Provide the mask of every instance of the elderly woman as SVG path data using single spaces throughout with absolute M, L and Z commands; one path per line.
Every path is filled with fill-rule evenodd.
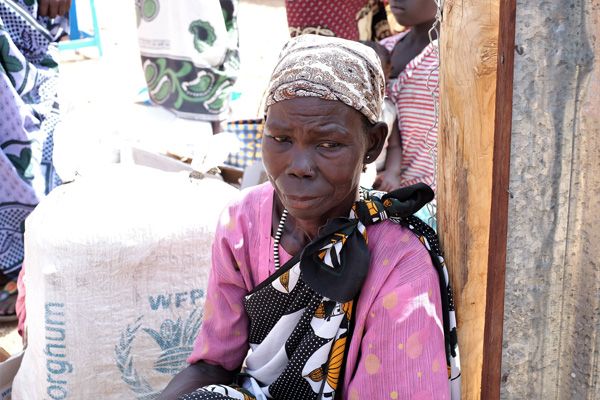
M 363 167 L 377 158 L 387 137 L 387 124 L 378 121 L 385 89 L 382 70 L 375 52 L 364 45 L 342 39 L 305 35 L 292 39 L 284 48 L 270 81 L 265 111 L 266 122 L 263 137 L 263 159 L 269 182 L 242 192 L 238 200 L 224 209 L 213 246 L 213 263 L 201 330 L 187 368 L 177 375 L 159 398 L 180 399 L 450 399 L 444 335 L 446 320 L 442 305 L 447 293 L 425 244 L 433 242 L 410 231 L 424 224 L 410 215 L 433 197 L 431 189 L 423 184 L 386 194 L 361 190 L 358 183 Z

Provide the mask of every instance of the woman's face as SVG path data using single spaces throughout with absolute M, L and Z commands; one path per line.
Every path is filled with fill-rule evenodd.
M 296 219 L 325 221 L 347 215 L 356 197 L 359 180 L 365 158 L 370 145 L 369 133 L 365 132 L 362 115 L 354 109 L 338 101 L 325 100 L 314 97 L 288 99 L 271 105 L 268 110 L 262 140 L 262 154 L 266 172 L 281 202 Z

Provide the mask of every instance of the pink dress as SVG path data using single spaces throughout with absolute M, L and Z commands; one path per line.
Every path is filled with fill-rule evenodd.
M 367 228 L 369 241 L 370 259 L 369 274 L 362 288 L 356 310 L 356 324 L 348 352 L 342 391 L 342 399 L 405 399 L 410 400 L 449 399 L 448 373 L 446 368 L 439 281 L 427 250 L 411 231 L 388 220 Z M 243 299 L 246 294 L 275 271 L 273 259 L 271 228 L 273 189 L 269 182 L 245 191 L 223 211 L 217 229 L 213 250 L 213 266 L 210 276 L 202 327 L 188 362 L 194 363 L 200 360 L 232 370 L 240 366 L 248 352 L 248 320 L 243 307 Z M 282 249 L 280 255 L 282 265 L 292 257 Z

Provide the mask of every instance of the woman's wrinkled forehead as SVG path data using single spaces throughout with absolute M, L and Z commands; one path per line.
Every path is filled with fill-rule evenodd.
M 338 38 L 309 35 L 302 35 L 292 39 L 284 46 L 270 80 L 265 103 L 265 115 L 270 105 L 278 102 L 298 97 L 317 97 L 322 99 L 339 101 L 355 109 L 365 115 L 372 124 L 379 121 L 385 90 L 385 82 L 380 61 L 374 50 L 360 43 Z

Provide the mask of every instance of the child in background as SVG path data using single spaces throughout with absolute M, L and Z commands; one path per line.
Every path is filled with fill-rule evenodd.
M 386 96 L 380 120 L 386 122 L 388 126 L 388 137 L 384 147 L 380 155 L 374 163 L 367 165 L 367 170 L 361 179 L 361 185 L 383 191 L 391 191 L 400 187 L 400 162 L 402 155 L 400 136 L 398 130 L 396 105 Z M 392 70 L 391 57 L 390 53 L 384 46 L 377 42 L 373 41 L 360 41 L 360 43 L 372 48 L 379 56 L 386 81 L 387 86 L 389 83 L 389 78 Z M 388 152 L 394 153 L 387 156 Z M 388 159 L 390 165 L 386 164 Z
M 423 182 L 431 186 L 435 190 L 435 170 L 429 149 L 433 148 L 433 156 L 437 156 L 436 144 L 438 131 L 435 122 L 434 100 L 430 91 L 437 87 L 438 77 L 438 60 L 436 55 L 437 37 L 433 31 L 433 43 L 430 43 L 429 31 L 435 22 L 437 7 L 433 0 L 389 0 L 390 8 L 397 22 L 409 29 L 396 35 L 384 39 L 380 42 L 389 52 L 391 59 L 391 77 L 387 93 L 397 108 L 397 124 L 390 137 L 384 170 L 379 173 L 373 185 L 375 189 L 388 190 Z M 436 101 L 439 97 L 439 91 L 435 89 Z M 397 144 L 402 147 L 392 147 Z

